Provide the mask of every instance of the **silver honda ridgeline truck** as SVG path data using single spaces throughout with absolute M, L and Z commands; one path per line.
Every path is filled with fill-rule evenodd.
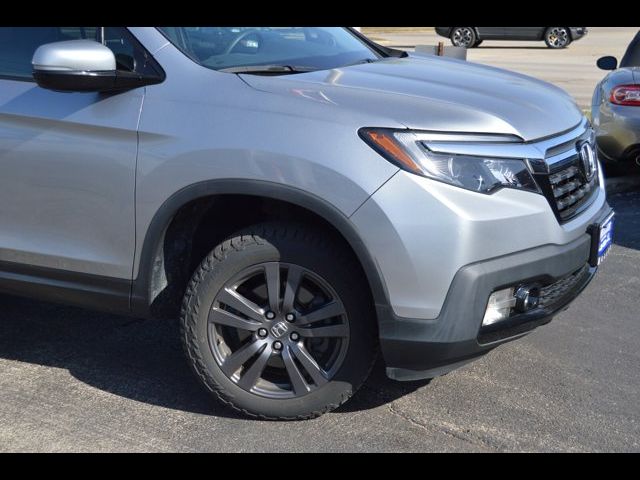
M 1 28 L 0 39 L 0 289 L 5 292 L 145 317 L 181 318 L 181 334 L 188 360 L 203 385 L 223 402 L 249 415 L 272 419 L 310 418 L 339 407 L 363 384 L 380 349 L 390 378 L 407 381 L 441 375 L 548 322 L 588 285 L 611 243 L 612 219 L 588 121 L 564 91 L 529 77 L 458 60 L 411 54 L 385 48 L 346 28 L 92 27 Z

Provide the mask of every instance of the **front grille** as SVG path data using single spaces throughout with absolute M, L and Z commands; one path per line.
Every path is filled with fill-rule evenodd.
M 546 147 L 544 167 L 535 170 L 536 180 L 560 223 L 567 222 L 589 206 L 596 197 L 599 184 L 597 171 L 589 179 L 579 148 L 586 143 L 591 143 L 593 152 L 595 152 L 592 129 L 585 125 L 578 131 L 576 136 L 565 135 L 559 142 L 554 144 L 552 139 L 546 142 Z
M 593 194 L 597 189 L 597 175 L 593 177 L 590 181 L 587 180 L 579 160 L 576 155 L 575 160 L 555 173 L 550 174 L 548 178 L 550 184 L 554 202 L 559 216 L 562 221 L 567 221 L 578 213 L 582 207 L 588 204 Z
M 540 289 L 539 302 L 539 307 L 551 307 L 559 301 L 579 283 L 589 274 L 589 267 L 587 263 L 583 267 L 572 274 L 552 284 L 546 286 Z

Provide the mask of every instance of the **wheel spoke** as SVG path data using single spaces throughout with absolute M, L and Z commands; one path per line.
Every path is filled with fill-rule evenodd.
M 349 345 L 349 320 L 346 308 L 337 293 L 328 282 L 314 272 L 299 265 L 270 261 L 250 265 L 230 278 L 218 292 L 208 314 L 208 342 L 220 371 L 242 390 L 264 398 L 300 398 L 327 384 L 344 362 Z M 322 354 L 311 348 L 308 342 L 322 343 Z M 256 300 L 249 291 L 253 292 L 261 298 Z
M 237 316 L 229 312 L 216 307 L 211 309 L 208 318 L 209 322 L 249 331 L 255 331 L 259 328 L 261 324 L 251 320 L 247 320 Z
M 244 345 L 225 359 L 221 366 L 221 368 L 227 376 L 231 376 L 245 363 L 256 354 L 265 343 L 260 341 L 255 340 Z
M 265 346 L 259 356 L 247 371 L 243 373 L 238 383 L 240 387 L 248 391 L 256 384 L 262 373 L 272 353 L 272 350 L 270 346 L 265 344 Z
M 265 265 L 265 273 L 269 305 L 272 312 L 279 312 L 280 288 L 280 266 L 278 262 L 270 262 Z
M 311 355 L 302 344 L 293 344 L 291 347 L 293 353 L 318 387 L 324 385 L 328 380 L 324 372 Z
M 295 395 L 301 395 L 307 393 L 311 390 L 310 386 L 307 383 L 295 362 L 292 355 L 291 347 L 286 347 L 282 353 L 282 359 L 289 376 Z
M 337 325 L 327 326 L 323 327 L 311 328 L 307 328 L 299 329 L 298 331 L 302 336 L 312 338 L 335 337 L 344 337 L 348 336 L 349 331 L 348 327 L 344 324 L 339 324 Z
M 300 325 L 306 325 L 322 320 L 345 314 L 345 310 L 341 303 L 334 300 L 319 308 L 307 314 L 300 317 L 297 323 Z
M 286 285 L 282 309 L 284 313 L 288 313 L 293 310 L 295 298 L 302 278 L 303 269 L 301 267 L 294 265 L 290 265 L 288 269 Z
M 240 294 L 236 291 L 229 288 L 224 288 L 218 295 L 217 300 L 237 310 L 252 319 L 261 322 L 264 317 L 264 311 L 256 304 Z

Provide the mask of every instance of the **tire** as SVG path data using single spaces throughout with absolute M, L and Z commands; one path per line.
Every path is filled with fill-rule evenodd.
M 545 32 L 544 36 L 544 40 L 546 44 L 549 48 L 558 49 L 566 48 L 571 42 L 571 37 L 569 31 L 566 27 L 548 27 Z
M 480 46 L 483 42 L 483 40 L 477 40 L 473 46 L 474 48 Z
M 217 399 L 248 416 L 273 420 L 288 420 L 313 418 L 337 408 L 351 397 L 368 377 L 376 357 L 377 339 L 375 316 L 364 275 L 350 251 L 329 234 L 305 226 L 280 223 L 264 223 L 243 230 L 220 244 L 203 260 L 187 287 L 181 311 L 181 335 L 188 360 L 200 381 Z M 286 287 L 298 283 L 293 302 Z M 290 323 L 285 315 L 293 311 L 297 317 Z M 243 300 L 242 304 L 231 298 L 228 292 Z M 309 360 L 308 356 L 323 370 L 318 370 Z M 236 328 L 240 316 L 242 328 Z M 269 320 L 272 310 L 276 318 Z M 295 282 L 298 275 L 304 280 Z M 277 297 L 269 293 L 278 291 Z
M 476 45 L 477 37 L 473 28 L 474 27 L 454 27 L 451 32 L 450 37 L 451 41 L 453 45 L 459 47 L 471 48 Z

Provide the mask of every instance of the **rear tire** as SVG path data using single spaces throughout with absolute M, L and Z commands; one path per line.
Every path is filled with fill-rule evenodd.
M 548 27 L 544 35 L 544 39 L 546 44 L 549 48 L 558 49 L 566 48 L 571 42 L 570 33 L 566 27 Z
M 253 417 L 284 420 L 313 418 L 336 408 L 349 399 L 368 377 L 377 352 L 376 323 L 368 288 L 359 265 L 351 253 L 341 242 L 324 232 L 303 226 L 280 223 L 265 223 L 248 228 L 218 245 L 203 261 L 194 274 L 184 297 L 181 318 L 181 334 L 187 357 L 198 378 L 215 397 L 236 410 Z M 287 317 L 288 313 L 295 314 L 292 322 Z
M 474 43 L 474 48 L 480 46 L 483 42 L 483 40 L 477 40 L 475 44 Z
M 454 27 L 451 32 L 450 37 L 451 41 L 454 46 L 467 48 L 471 48 L 475 45 L 477 41 L 477 37 L 473 28 L 474 27 Z

